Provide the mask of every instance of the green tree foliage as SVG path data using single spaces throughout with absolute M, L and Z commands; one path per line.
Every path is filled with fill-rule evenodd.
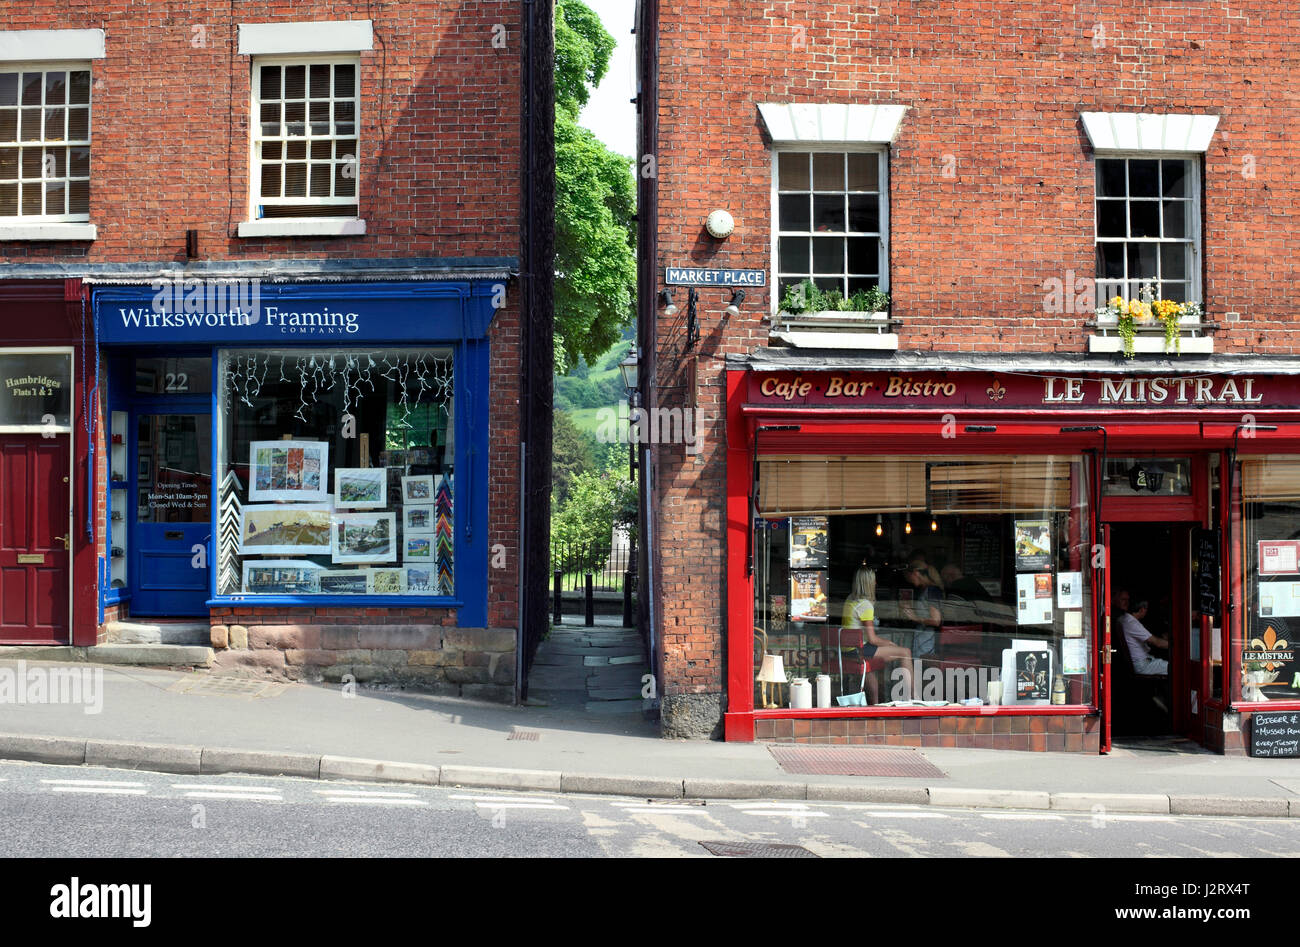
M 613 528 L 617 525 L 629 526 L 635 531 L 637 495 L 635 483 L 629 480 L 627 467 L 626 462 L 612 466 L 604 472 L 588 471 L 576 475 L 566 499 L 551 518 L 551 542 L 568 544 L 575 549 L 606 548 L 611 545 Z
M 615 44 L 595 13 L 578 0 L 558 0 L 556 7 L 556 249 L 555 328 L 558 346 L 568 366 L 576 363 L 581 355 L 591 362 L 616 343 L 633 316 L 633 288 L 635 284 L 635 185 L 632 159 L 610 152 L 591 131 L 580 126 L 576 120 L 591 91 L 605 75 Z
M 558 410 L 553 414 L 553 458 L 552 462 L 553 482 L 553 505 L 562 504 L 567 498 L 574 478 L 584 472 L 592 470 L 595 466 L 592 447 L 593 438 L 580 431 L 566 412 Z

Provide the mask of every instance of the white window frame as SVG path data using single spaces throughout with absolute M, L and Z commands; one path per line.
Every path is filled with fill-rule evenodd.
M 34 214 L 21 214 L 21 187 L 20 183 L 18 214 L 14 216 L 0 216 L 0 239 L 94 239 L 96 229 L 90 224 L 89 206 L 86 213 Z M 44 75 L 50 72 L 86 72 L 90 74 L 89 98 L 85 106 L 87 113 L 87 137 L 83 139 L 45 139 L 43 126 L 40 140 L 24 142 L 21 138 L 16 142 L 5 142 L 5 147 L 50 147 L 67 149 L 84 147 L 91 151 L 90 157 L 93 161 L 94 85 L 94 70 L 90 60 L 43 61 L 0 61 L 0 73 L 15 73 L 38 72 Z M 73 181 L 85 181 L 88 188 L 94 176 L 88 172 L 85 177 L 70 175 L 70 168 L 65 165 L 65 174 L 58 178 L 67 184 Z M 42 80 L 42 114 L 45 108 L 44 97 L 45 84 Z M 18 170 L 18 182 L 22 179 L 21 164 Z M 64 104 L 66 124 L 66 109 L 72 106 Z M 18 108 L 21 113 L 22 107 L 20 97 Z M 4 183 L 15 183 L 6 178 Z
M 1187 177 L 1190 190 L 1189 212 L 1186 223 L 1191 245 L 1187 286 L 1187 301 L 1205 305 L 1202 282 L 1203 256 L 1202 202 L 1204 198 L 1203 175 L 1204 154 L 1197 152 L 1182 152 L 1115 150 L 1095 153 L 1093 163 L 1094 272 L 1097 286 L 1096 305 L 1104 308 L 1112 294 L 1109 290 L 1103 292 L 1100 285 L 1106 280 L 1097 272 L 1096 249 L 1101 242 L 1148 243 L 1159 245 L 1171 242 L 1185 243 L 1181 240 L 1172 241 L 1165 238 L 1103 238 L 1099 234 L 1098 202 L 1104 198 L 1100 193 L 1100 170 L 1097 161 L 1112 159 L 1133 160 L 1180 160 L 1189 164 L 1191 173 Z M 1161 196 L 1151 199 L 1138 199 L 1161 202 L 1166 198 Z M 1126 196 L 1124 200 L 1126 208 L 1132 199 Z M 1125 277 L 1124 283 L 1138 282 Z
M 803 154 L 829 153 L 842 155 L 850 153 L 873 153 L 878 155 L 878 182 L 880 202 L 879 238 L 880 244 L 878 264 L 879 287 L 882 292 L 889 292 L 890 280 L 889 266 L 890 150 L 887 144 L 836 143 L 821 145 L 787 144 L 773 146 L 771 150 L 770 237 L 770 312 L 774 317 L 779 310 L 782 291 L 780 281 L 779 241 L 781 236 L 779 206 L 779 167 L 781 155 L 794 153 Z M 843 237 L 849 236 L 851 232 L 845 231 L 836 235 Z M 801 236 L 800 232 L 790 232 L 794 236 Z M 810 231 L 808 237 L 817 235 Z M 847 261 L 844 275 L 847 276 Z
M 359 53 L 255 55 L 251 58 L 252 80 L 250 84 L 249 191 L 248 220 L 239 224 L 240 237 L 283 236 L 340 236 L 365 234 L 365 222 L 359 215 L 361 192 L 359 175 L 355 194 L 349 197 L 323 197 L 279 198 L 276 203 L 315 208 L 332 205 L 358 205 L 358 216 L 257 217 L 257 208 L 262 203 L 261 118 L 261 71 L 263 67 L 304 65 L 308 70 L 315 65 L 351 65 L 356 69 L 355 130 L 351 136 L 338 136 L 332 132 L 327 136 L 306 136 L 301 139 L 308 144 L 306 163 L 311 164 L 310 142 L 348 138 L 357 141 L 355 160 L 359 166 L 362 143 L 361 58 Z M 305 107 L 304 122 L 310 125 L 309 98 Z M 290 139 L 286 136 L 278 136 L 287 143 Z

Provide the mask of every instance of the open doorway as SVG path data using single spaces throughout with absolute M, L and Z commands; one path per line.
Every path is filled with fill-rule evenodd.
M 1112 627 L 1112 732 L 1115 738 L 1168 738 L 1175 735 L 1173 671 L 1179 639 L 1173 631 L 1185 624 L 1185 609 L 1176 559 L 1184 546 L 1184 528 L 1167 524 L 1149 523 L 1121 523 L 1111 526 L 1110 570 Z

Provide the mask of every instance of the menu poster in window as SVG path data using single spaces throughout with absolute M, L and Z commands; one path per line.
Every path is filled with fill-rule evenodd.
M 1088 651 L 1086 638 L 1078 637 L 1062 639 L 1062 668 L 1061 673 L 1066 676 L 1087 674 L 1088 669 Z
M 1259 541 L 1258 546 L 1259 566 L 1258 571 L 1260 575 L 1300 574 L 1300 540 L 1282 540 L 1280 541 Z
M 825 569 L 829 567 L 829 522 L 827 517 L 815 516 L 797 516 L 791 518 L 789 563 L 791 569 Z
M 1003 535 L 998 523 L 986 520 L 968 519 L 962 523 L 962 548 L 961 567 L 966 576 L 972 577 L 983 584 L 987 583 L 993 586 L 991 594 L 999 598 L 1001 594 L 1000 583 L 1003 567 Z
M 1057 575 L 1057 603 L 1059 609 L 1072 609 L 1082 608 L 1082 572 L 1064 572 Z
M 1221 593 L 1220 556 L 1221 535 L 1219 529 L 1193 529 L 1193 599 L 1200 615 L 1216 618 L 1219 614 Z
M 250 478 L 248 500 L 253 501 L 287 500 L 292 501 L 326 501 L 330 499 L 328 492 L 328 443 L 319 441 L 282 440 L 278 441 L 253 441 L 250 445 Z
M 1265 618 L 1300 617 L 1300 582 L 1260 582 L 1258 588 L 1259 616 Z
M 1031 574 L 1017 574 L 1017 599 L 1016 604 L 1017 624 L 1024 625 L 1051 624 L 1053 611 L 1052 582 L 1052 573 L 1043 573 Z
M 791 591 L 790 620 L 798 622 L 826 621 L 828 617 L 828 573 L 824 571 L 792 571 L 790 575 Z
M 1015 567 L 1017 572 L 1032 571 L 1039 571 L 1050 568 L 1052 563 L 1051 552 L 1050 523 L 1046 518 L 1039 520 L 1014 520 Z

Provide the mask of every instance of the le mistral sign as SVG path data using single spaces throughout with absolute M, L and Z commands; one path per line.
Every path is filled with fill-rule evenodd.
M 991 373 L 755 372 L 749 376 L 749 403 L 814 406 L 873 407 L 940 407 L 1019 408 L 1089 406 L 1144 407 L 1294 407 L 1300 404 L 1300 380 L 1287 376 L 1223 375 L 1133 376 L 1009 375 Z

